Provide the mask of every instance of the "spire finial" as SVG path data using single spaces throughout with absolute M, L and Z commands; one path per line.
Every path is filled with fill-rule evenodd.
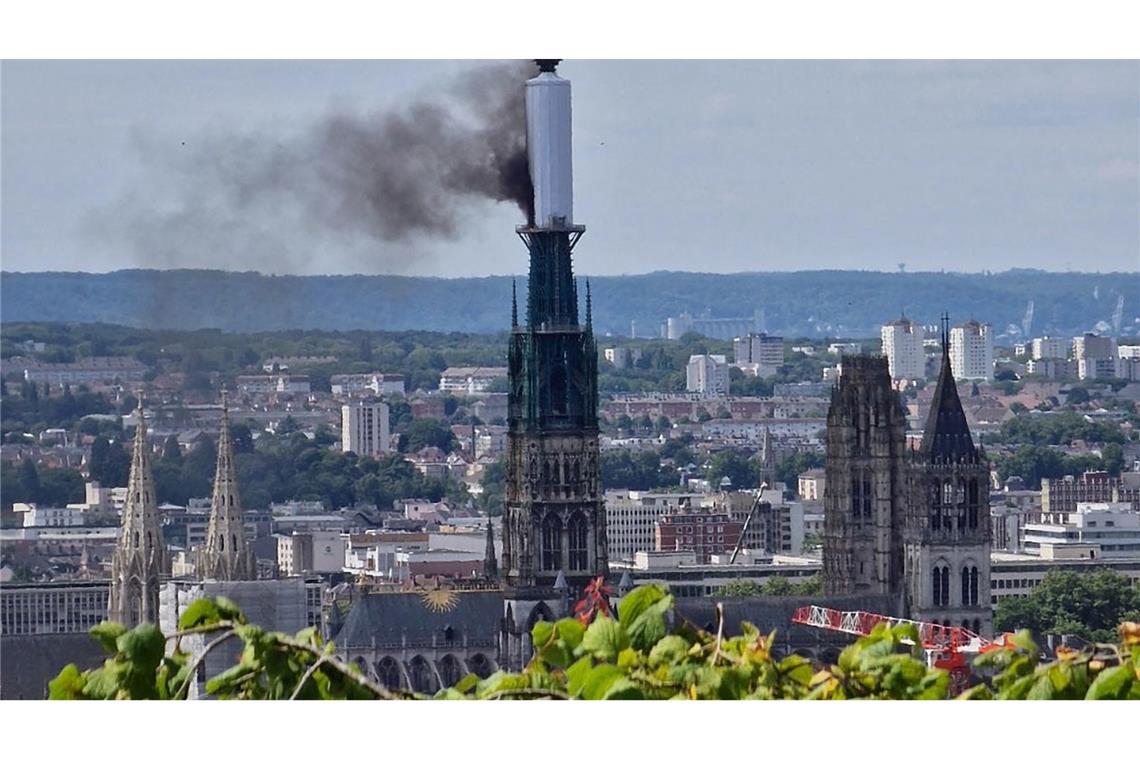
M 949 321 L 950 323 L 948 312 L 943 312 L 941 317 L 942 329 L 942 345 L 944 354 L 948 356 L 950 339 L 949 336 Z
M 518 325 L 517 293 L 516 282 L 512 277 L 512 304 L 511 321 L 512 327 L 517 327 Z
M 586 278 L 586 324 L 588 327 L 592 327 L 592 299 L 589 278 Z

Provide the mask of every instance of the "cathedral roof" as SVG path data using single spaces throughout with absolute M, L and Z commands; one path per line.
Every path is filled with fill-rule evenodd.
M 496 642 L 503 614 L 503 593 L 498 590 L 460 590 L 440 588 L 415 591 L 365 594 L 354 602 L 335 641 L 337 648 L 366 648 L 404 643 L 408 646 L 430 646 L 434 637 L 441 646 L 446 641 L 449 628 L 454 642 L 462 642 L 465 634 L 472 646 L 479 642 Z
M 951 366 L 949 348 L 944 330 L 942 364 L 925 426 L 920 452 L 924 457 L 934 461 L 977 462 L 977 451 L 972 440 L 966 416 L 958 393 Z

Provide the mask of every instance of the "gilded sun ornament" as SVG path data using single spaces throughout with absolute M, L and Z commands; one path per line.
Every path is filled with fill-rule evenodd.
M 456 607 L 459 601 L 457 592 L 451 589 L 441 588 L 422 591 L 420 595 L 425 606 L 435 612 L 440 613 L 449 611 Z

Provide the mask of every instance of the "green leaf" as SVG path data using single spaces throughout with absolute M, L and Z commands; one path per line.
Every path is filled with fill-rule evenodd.
M 629 639 L 624 628 L 611 618 L 599 615 L 591 624 L 584 634 L 582 645 L 586 652 L 591 654 L 599 660 L 608 661 L 615 660 L 618 653 L 629 646 Z
M 644 585 L 635 588 L 620 600 L 618 606 L 618 615 L 621 622 L 627 629 L 633 624 L 642 613 L 660 600 L 666 597 L 665 589 L 657 585 Z
M 533 646 L 536 651 L 541 649 L 548 644 L 554 632 L 554 625 L 549 622 L 540 620 L 536 622 L 532 630 L 532 638 Z
M 1135 679 L 1134 670 L 1127 664 L 1107 668 L 1100 673 L 1089 689 L 1086 695 L 1086 700 L 1122 699 L 1126 697 Z
M 462 694 L 465 694 L 475 688 L 481 678 L 475 673 L 469 673 L 458 681 L 452 688 Z
M 586 679 L 592 670 L 592 659 L 589 655 L 585 655 L 578 660 L 566 670 L 567 682 L 567 691 L 573 697 L 578 697 L 585 685 Z
M 83 688 L 83 693 L 85 697 L 93 699 L 114 699 L 118 694 L 125 669 L 123 665 L 112 660 L 107 660 L 103 666 L 88 673 Z
M 165 646 L 165 638 L 159 629 L 153 624 L 144 623 L 120 636 L 117 640 L 118 649 L 133 665 L 135 670 L 152 674 L 162 660 Z
M 555 622 L 555 628 L 559 639 L 567 644 L 571 651 L 577 648 L 582 642 L 586 629 L 585 625 L 576 619 L 572 618 L 565 618 Z
M 643 700 L 646 696 L 642 687 L 625 677 L 620 677 L 613 682 L 601 697 L 604 700 Z
M 49 682 L 49 700 L 77 700 L 82 698 L 85 680 L 75 664 L 68 664 L 57 677 Z
M 109 621 L 105 621 L 96 625 L 89 630 L 90 635 L 98 641 L 106 652 L 111 653 L 118 651 L 117 640 L 126 630 L 124 626 L 118 623 Z
M 248 622 L 238 606 L 231 600 L 224 596 L 219 596 L 215 599 L 220 619 L 243 624 Z
M 664 615 L 672 606 L 674 599 L 670 596 L 665 596 L 647 607 L 631 623 L 622 621 L 624 626 L 634 647 L 643 652 L 649 652 L 668 632 Z
M 689 649 L 689 642 L 681 636 L 673 635 L 668 635 L 658 641 L 653 647 L 649 654 L 648 661 L 651 667 L 676 662 L 684 658 Z
M 218 622 L 219 618 L 218 608 L 213 599 L 201 597 L 192 602 L 181 615 L 179 619 L 179 630 L 185 630 Z
M 623 678 L 623 672 L 614 665 L 602 664 L 591 669 L 586 678 L 581 693 L 582 698 L 588 700 L 597 700 L 602 699 L 612 685 L 619 679 Z

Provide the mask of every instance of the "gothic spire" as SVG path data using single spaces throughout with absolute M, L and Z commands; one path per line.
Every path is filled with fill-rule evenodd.
M 586 282 L 586 324 L 587 328 L 592 328 L 592 300 L 589 280 L 587 277 Z
M 493 527 L 490 515 L 488 515 L 486 531 L 486 543 L 484 563 L 484 576 L 489 580 L 493 580 L 498 578 L 498 567 L 494 543 Z
M 920 450 L 921 455 L 934 461 L 977 462 L 978 455 L 970 434 L 968 423 L 960 400 L 951 366 L 949 344 L 949 316 L 944 313 L 942 317 L 942 336 L 943 356 L 940 370 L 927 419 Z
M 126 502 L 123 508 L 119 538 L 112 560 L 112 581 L 108 610 L 110 619 L 129 627 L 145 622 L 158 623 L 158 586 L 160 576 L 166 573 L 166 554 L 158 517 L 154 482 L 150 464 L 149 447 L 142 394 L 140 393 L 136 412 L 138 419 L 133 447 Z
M 516 283 L 514 279 L 512 279 L 512 302 L 511 323 L 512 327 L 518 327 L 518 322 L 517 295 Z
M 204 579 L 225 580 L 254 580 L 256 576 L 253 556 L 245 537 L 240 498 L 237 485 L 229 418 L 227 392 L 222 389 L 223 413 L 217 448 L 218 452 L 217 465 L 213 488 L 210 517 L 205 548 L 199 573 Z

